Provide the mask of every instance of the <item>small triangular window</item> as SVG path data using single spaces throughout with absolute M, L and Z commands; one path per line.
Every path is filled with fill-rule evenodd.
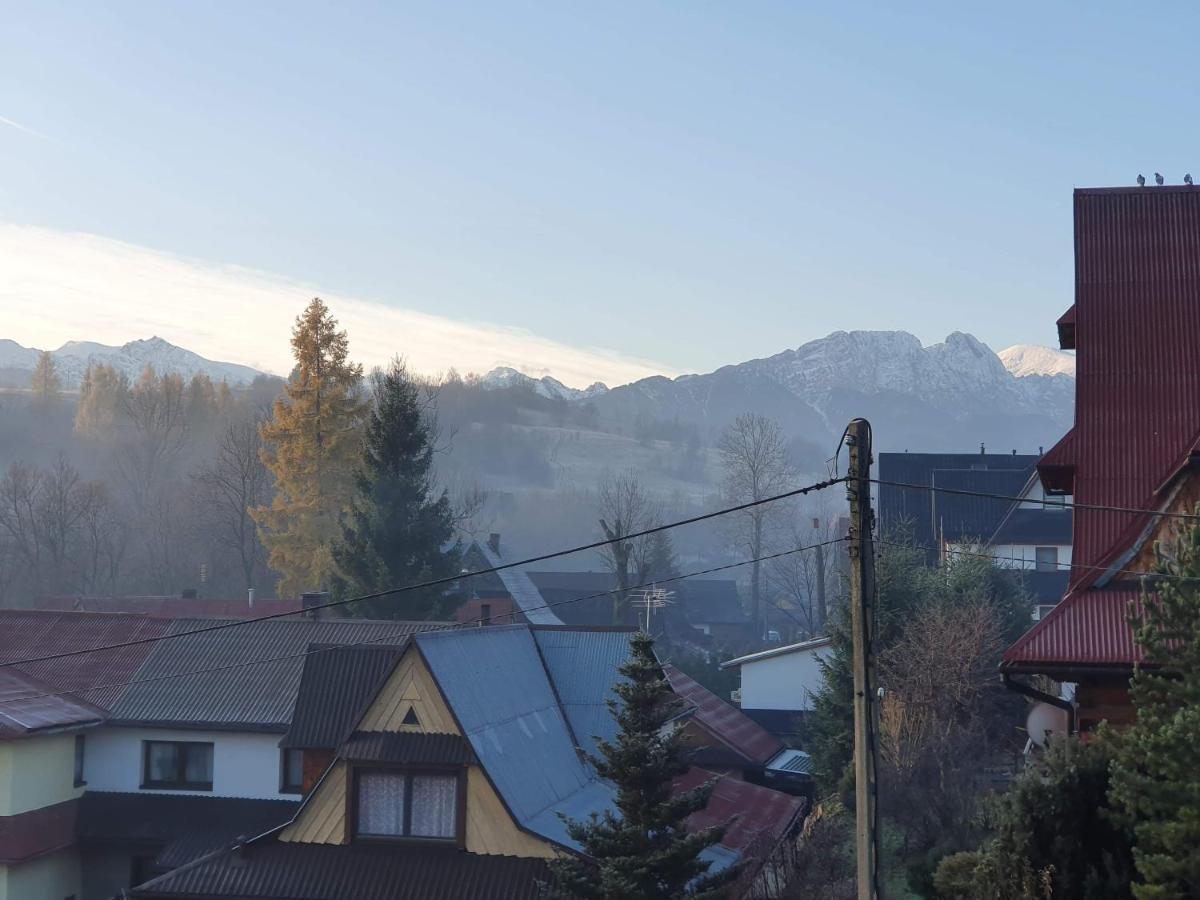
M 420 723 L 414 708 L 410 706 L 401 723 L 406 726 L 419 726 Z

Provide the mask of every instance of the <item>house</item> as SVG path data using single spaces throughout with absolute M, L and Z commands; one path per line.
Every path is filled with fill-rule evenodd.
M 1034 600 L 1036 618 L 1057 603 L 1065 591 L 1071 562 L 1071 512 L 1064 504 L 1064 498 L 1046 494 L 1035 471 L 1040 456 L 981 452 L 976 454 L 920 453 L 880 453 L 879 463 L 879 514 L 884 539 L 908 532 L 914 545 L 924 549 L 931 565 L 957 552 L 989 552 L 1000 566 L 1021 571 L 1023 586 Z M 925 486 L 921 488 L 896 486 L 900 484 Z
M 302 612 L 301 601 L 297 599 L 234 599 L 200 598 L 192 591 L 186 591 L 179 595 L 161 596 L 38 596 L 30 608 L 39 610 L 137 613 L 162 618 L 196 617 L 217 618 L 249 618 Z
M 132 890 L 139 898 L 426 898 L 518 898 L 538 896 L 550 858 L 582 851 L 561 821 L 614 809 L 615 788 L 599 779 L 583 753 L 596 751 L 594 737 L 613 738 L 617 727 L 605 704 L 628 653 L 628 631 L 520 625 L 430 631 L 411 635 L 403 648 L 334 650 L 325 661 L 307 657 L 293 719 L 282 743 L 300 752 L 305 773 L 324 767 L 292 817 L 264 833 L 244 835 Z M 722 844 L 705 852 L 715 866 L 744 862 L 749 879 L 793 829 L 803 802 L 767 788 L 721 779 L 696 826 L 734 819 Z M 348 694 L 346 680 L 327 677 L 336 671 L 361 673 L 360 683 Z M 714 777 L 695 769 L 688 775 L 696 785 Z
M 470 575 L 462 579 L 461 588 L 469 598 L 456 616 L 461 622 L 481 621 L 484 604 L 496 606 L 489 608 L 489 616 L 499 624 L 526 623 L 540 625 L 559 625 L 564 624 L 521 567 L 512 567 L 480 575 Z M 486 542 L 473 542 L 463 553 L 464 572 L 474 572 L 493 569 L 511 563 L 501 553 L 500 534 L 492 533 Z M 499 609 L 504 609 L 503 618 Z
M 1175 187 L 1078 189 L 1074 194 L 1075 256 L 1075 303 L 1057 322 L 1061 347 L 1076 350 L 1076 402 L 1074 427 L 1036 464 L 1040 481 L 1048 495 L 1075 498 L 1072 566 L 1065 598 L 1005 653 L 1001 669 L 1009 683 L 1023 692 L 1041 694 L 1023 678 L 1036 675 L 1077 685 L 1071 710 L 1078 730 L 1087 733 L 1100 722 L 1127 723 L 1135 716 L 1128 692 L 1129 676 L 1142 657 L 1127 621 L 1130 606 L 1140 600 L 1141 574 L 1151 569 L 1158 543 L 1188 523 L 1160 513 L 1193 513 L 1200 498 L 1200 366 L 1200 195 L 1190 186 Z M 1039 695 L 1050 703 L 1065 704 L 1059 697 Z
M 741 711 L 791 748 L 805 745 L 805 720 L 814 708 L 814 700 L 824 681 L 821 664 L 831 654 L 831 640 L 826 636 L 745 655 L 722 663 L 721 669 L 737 668 L 741 677 L 737 697 Z
M 15 666 L 11 663 L 34 656 L 48 656 L 150 638 L 162 633 L 167 623 L 138 615 L 70 613 L 0 610 L 0 679 L 0 898 L 81 897 L 83 889 L 82 862 L 75 829 L 86 787 L 86 761 L 91 741 L 120 692 L 120 687 L 106 686 L 78 694 L 62 693 L 81 686 L 118 684 L 132 676 L 150 648 L 146 643 Z

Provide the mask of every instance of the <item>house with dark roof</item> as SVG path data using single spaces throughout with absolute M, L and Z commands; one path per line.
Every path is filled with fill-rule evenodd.
M 1038 477 L 1048 495 L 1072 496 L 1077 504 L 1072 527 L 1073 564 L 1064 600 L 1005 652 L 1001 669 L 1010 683 L 1028 693 L 1023 676 L 1038 675 L 1077 684 L 1072 705 L 1052 696 L 1047 701 L 1069 706 L 1079 731 L 1088 732 L 1104 719 L 1118 724 L 1131 721 L 1134 713 L 1128 694 L 1129 675 L 1142 658 L 1128 623 L 1128 611 L 1141 598 L 1141 574 L 1152 568 L 1157 547 L 1188 523 L 1163 513 L 1193 513 L 1200 498 L 1200 367 L 1200 213 L 1200 194 L 1190 186 L 1168 187 L 1077 189 L 1074 194 L 1075 258 L 1075 303 L 1057 322 L 1061 347 L 1076 351 L 1076 400 L 1074 427 L 1037 464 Z
M 582 851 L 562 822 L 615 809 L 615 789 L 600 779 L 585 759 L 598 738 L 612 739 L 617 727 L 606 706 L 629 650 L 628 630 L 511 625 L 418 632 L 398 652 L 333 651 L 326 661 L 307 657 L 294 716 L 282 743 L 324 766 L 292 817 L 261 834 L 243 836 L 133 889 L 132 896 L 144 898 L 414 898 L 534 898 L 548 877 L 547 860 Z M 725 777 L 718 781 L 709 808 L 697 815 L 696 828 L 718 821 L 733 822 L 722 844 L 705 852 L 712 866 L 744 864 L 743 878 L 751 879 L 795 826 L 803 801 L 772 790 Z M 335 671 L 358 671 L 362 684 L 350 692 L 326 676 Z M 694 768 L 685 787 L 719 777 Z
M 0 897 L 80 897 L 84 886 L 77 826 L 86 787 L 87 748 L 120 692 L 119 684 L 132 676 L 149 650 L 148 643 L 15 666 L 10 663 L 36 656 L 51 656 L 161 635 L 167 623 L 136 615 L 39 612 L 0 610 L 0 664 L 9 664 L 0 670 Z
M 1034 619 L 1052 608 L 1064 594 L 1072 561 L 1071 534 L 1072 512 L 1064 506 L 1064 498 L 1045 493 L 1035 468 L 1040 456 L 981 452 L 976 454 L 879 453 L 879 515 L 883 537 L 902 535 L 924 550 L 931 565 L 957 552 L 989 552 L 998 566 L 1020 572 L 1023 585 L 1034 601 Z

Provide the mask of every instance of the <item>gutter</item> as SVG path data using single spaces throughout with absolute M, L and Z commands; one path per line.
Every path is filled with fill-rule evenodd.
M 1000 674 L 1004 687 L 1017 693 L 1035 700 L 1046 703 L 1066 711 L 1068 718 L 1068 736 L 1077 734 L 1077 722 L 1075 706 L 1072 702 L 1039 690 L 1024 682 L 1016 680 L 1008 672 Z

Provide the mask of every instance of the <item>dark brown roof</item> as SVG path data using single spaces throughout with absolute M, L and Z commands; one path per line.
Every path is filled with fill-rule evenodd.
M 297 599 L 283 600 L 277 599 L 257 600 L 251 607 L 246 599 L 185 598 L 177 595 L 164 596 L 43 596 L 35 599 L 33 608 L 39 610 L 96 612 L 105 613 L 138 613 L 158 618 L 198 617 L 211 618 L 237 618 L 244 619 L 271 615 L 298 614 L 302 611 L 301 601 Z
M 379 732 L 356 732 L 339 748 L 338 755 L 342 758 L 356 762 L 383 762 L 401 764 L 468 765 L 474 763 L 475 758 L 468 742 L 462 736 L 451 734 L 442 734 Z
M 692 716 L 712 737 L 754 765 L 763 765 L 785 748 L 782 742 L 736 708 L 721 699 L 672 665 L 665 665 L 663 670 L 674 693 L 694 706 Z
M 245 847 L 212 855 L 152 880 L 132 891 L 134 897 L 158 900 L 186 898 L 238 898 L 242 900 L 472 900 L 533 900 L 539 896 L 540 885 L 550 879 L 545 860 L 472 854 L 456 848 L 425 845 L 379 844 L 326 845 L 286 843 L 265 839 Z
M 304 749 L 335 749 L 344 740 L 391 673 L 407 646 L 406 642 L 400 645 L 371 644 L 313 653 L 304 660 L 301 680 L 289 729 L 281 743 L 282 747 Z
M 73 845 L 78 803 L 75 799 L 63 802 L 15 815 L 0 816 L 0 865 L 16 863 Z
M 0 740 L 95 725 L 104 721 L 105 712 L 98 707 L 67 695 L 55 696 L 51 685 L 27 675 L 14 668 L 0 669 Z

